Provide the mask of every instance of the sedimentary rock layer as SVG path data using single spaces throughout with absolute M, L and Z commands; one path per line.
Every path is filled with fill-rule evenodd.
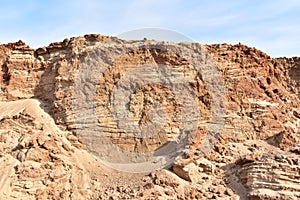
M 118 198 L 216 198 L 230 198 L 237 197 L 254 199 L 299 198 L 300 189 L 299 176 L 300 156 L 299 136 L 300 116 L 300 58 L 272 58 L 262 51 L 239 44 L 234 45 L 224 44 L 211 45 L 189 44 L 184 45 L 197 45 L 213 62 L 220 77 L 224 86 L 224 126 L 210 149 L 203 154 L 203 142 L 208 134 L 210 125 L 214 122 L 213 115 L 216 108 L 212 101 L 212 91 L 207 81 L 211 78 L 197 70 L 197 64 L 189 62 L 191 55 L 179 54 L 174 46 L 178 44 L 149 41 L 126 41 L 114 38 L 93 34 L 52 43 L 47 47 L 32 49 L 22 41 L 0 45 L 0 111 L 0 157 L 1 161 L 0 182 L 0 196 L 11 199 L 18 198 L 49 198 L 82 199 L 114 196 Z M 158 133 L 152 137 L 144 139 L 133 134 L 126 134 L 118 125 L 112 113 L 111 99 L 117 83 L 132 70 L 144 65 L 167 66 L 184 77 L 195 95 L 200 114 L 196 134 L 181 156 L 168 169 L 140 175 L 124 174 L 105 167 L 92 156 L 93 149 L 88 148 L 84 139 L 77 134 L 74 118 L 80 112 L 74 108 L 74 95 L 78 89 L 76 83 L 84 62 L 95 53 L 95 49 L 108 40 L 116 44 L 106 51 L 107 58 L 115 53 L 124 52 L 112 61 L 105 62 L 105 55 L 100 55 L 107 67 L 95 84 L 96 90 L 93 99 L 96 116 L 105 135 L 116 145 L 125 151 L 138 153 L 155 151 L 173 140 L 180 128 L 181 102 L 172 90 L 159 84 L 147 84 L 134 92 L 130 97 L 128 109 L 133 122 L 141 126 L 148 124 L 151 118 L 149 114 L 153 105 L 161 105 L 166 112 L 166 122 Z M 132 178 L 132 184 L 126 184 L 125 178 Z M 144 48 L 133 48 L 138 44 L 144 43 Z M 130 51 L 123 52 L 126 46 Z

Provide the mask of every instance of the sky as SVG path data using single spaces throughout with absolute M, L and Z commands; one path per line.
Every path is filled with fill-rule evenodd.
M 48 45 L 52 42 L 61 41 L 65 38 L 93 33 L 116 36 L 129 31 L 147 28 L 158 28 L 177 32 L 190 39 L 204 44 L 223 43 L 235 44 L 240 42 L 249 46 L 258 48 L 273 57 L 286 56 L 300 56 L 300 0 L 0 0 L 0 44 L 22 40 L 34 48 Z

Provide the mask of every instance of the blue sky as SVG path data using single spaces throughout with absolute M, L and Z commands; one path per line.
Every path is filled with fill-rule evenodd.
M 114 36 L 127 31 L 144 28 L 161 28 L 175 31 L 203 44 L 218 43 L 230 43 L 235 44 L 240 42 L 250 46 L 254 46 L 264 51 L 273 57 L 282 56 L 300 56 L 300 0 L 294 0 L 173 0 L 76 0 L 0 0 L 0 43 L 12 42 L 21 39 L 34 48 L 45 46 L 54 41 L 61 41 L 65 38 L 90 33 L 97 33 Z

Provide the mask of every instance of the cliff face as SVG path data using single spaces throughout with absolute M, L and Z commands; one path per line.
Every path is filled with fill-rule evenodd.
M 299 98 L 299 93 L 300 80 L 299 78 L 300 74 L 299 68 L 300 62 L 300 58 L 298 57 L 293 57 L 291 58 L 278 58 L 277 61 L 288 71 L 285 71 L 289 74 L 285 74 L 285 75 L 290 77 L 291 81 L 288 83 L 293 87 L 291 87 L 293 92 L 297 94 Z
M 189 63 L 193 55 L 178 54 L 179 50 L 172 45 L 165 49 L 166 43 L 162 44 L 154 41 L 126 41 L 99 35 L 86 35 L 82 37 L 73 38 L 51 44 L 47 47 L 32 49 L 21 41 L 0 46 L 0 101 L 0 155 L 2 171 L 0 171 L 1 197 L 12 198 L 93 198 L 114 196 L 121 198 L 156 198 L 160 196 L 164 198 L 230 198 L 237 197 L 255 199 L 300 198 L 300 185 L 299 181 L 300 159 L 299 133 L 300 119 L 300 58 L 273 58 L 258 50 L 241 44 L 233 45 L 224 44 L 200 46 L 209 56 L 214 63 L 221 80 L 216 85 L 224 84 L 224 124 L 218 138 L 203 156 L 203 148 L 210 124 L 215 122 L 212 115 L 215 110 L 211 92 L 216 90 L 210 88 L 209 81 L 214 74 L 203 76 L 197 72 L 196 65 L 202 63 Z M 190 146 L 186 147 L 184 155 L 174 161 L 168 170 L 159 170 L 150 174 L 130 174 L 118 172 L 103 166 L 92 156 L 92 152 L 97 152 L 101 146 L 88 146 L 95 137 L 87 140 L 77 133 L 73 117 L 82 111 L 74 108 L 74 95 L 78 89 L 77 83 L 82 65 L 89 57 L 94 55 L 98 45 L 111 40 L 114 45 L 102 55 L 101 64 L 108 65 L 95 84 L 95 111 L 103 132 L 115 145 L 129 152 L 151 152 L 173 140 L 180 127 L 180 114 L 182 105 L 175 92 L 158 84 L 147 84 L 136 91 L 128 100 L 129 115 L 135 124 L 146 125 L 149 121 L 148 114 L 153 105 L 160 104 L 166 111 L 166 124 L 153 137 L 142 139 L 133 134 L 125 134 L 115 121 L 110 102 L 117 83 L 136 66 L 152 65 L 169 67 L 183 76 L 191 87 L 196 97 L 196 104 L 200 112 L 196 134 Z M 108 57 L 115 54 L 122 54 L 111 62 Z M 144 44 L 143 48 L 133 48 L 140 43 Z M 132 180 L 131 184 L 125 183 L 128 178 Z M 193 44 L 184 44 L 187 49 Z M 215 98 L 222 97 L 220 93 Z M 125 47 L 131 50 L 124 51 Z

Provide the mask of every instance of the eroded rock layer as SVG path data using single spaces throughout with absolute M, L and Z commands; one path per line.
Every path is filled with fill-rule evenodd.
M 207 81 L 187 59 L 188 55 L 180 55 L 172 48 L 167 49 L 161 48 L 172 43 L 163 43 L 155 48 L 148 45 L 159 44 L 154 41 L 125 41 L 100 35 L 92 34 L 52 43 L 47 47 L 32 49 L 21 41 L 14 43 L 0 45 L 0 161 L 0 194 L 1 198 L 16 199 L 53 199 L 142 198 L 146 199 L 167 198 L 190 199 L 225 198 L 260 199 L 300 199 L 300 185 L 299 178 L 300 162 L 299 130 L 300 122 L 300 58 L 272 58 L 263 52 L 240 44 L 199 45 L 214 62 L 225 89 L 224 93 L 225 111 L 223 129 L 209 151 L 203 154 L 203 142 L 213 121 L 212 116 L 214 109 Z M 158 133 L 152 137 L 143 139 L 133 134 L 127 134 L 119 127 L 112 114 L 112 107 L 110 100 L 117 83 L 131 70 L 144 65 L 168 66 L 185 77 L 194 92 L 200 114 L 197 131 L 190 146 L 187 146 L 182 156 L 177 158 L 170 168 L 156 171 L 150 174 L 134 174 L 122 173 L 106 167 L 96 160 L 84 141 L 77 133 L 73 117 L 79 112 L 74 107 L 74 93 L 82 65 L 93 52 L 96 47 L 109 40 L 132 49 L 111 62 L 107 61 L 107 68 L 95 84 L 97 88 L 94 98 L 96 114 L 105 135 L 116 145 L 128 152 L 151 152 L 173 140 L 180 127 L 180 102 L 173 91 L 158 84 L 146 84 L 130 96 L 128 107 L 133 122 L 141 126 L 146 125 L 152 120 L 149 114 L 153 105 L 161 105 L 166 112 L 166 122 Z M 132 48 L 138 43 L 144 43 L 146 47 L 138 49 Z M 124 51 L 116 47 L 108 50 L 112 53 Z

